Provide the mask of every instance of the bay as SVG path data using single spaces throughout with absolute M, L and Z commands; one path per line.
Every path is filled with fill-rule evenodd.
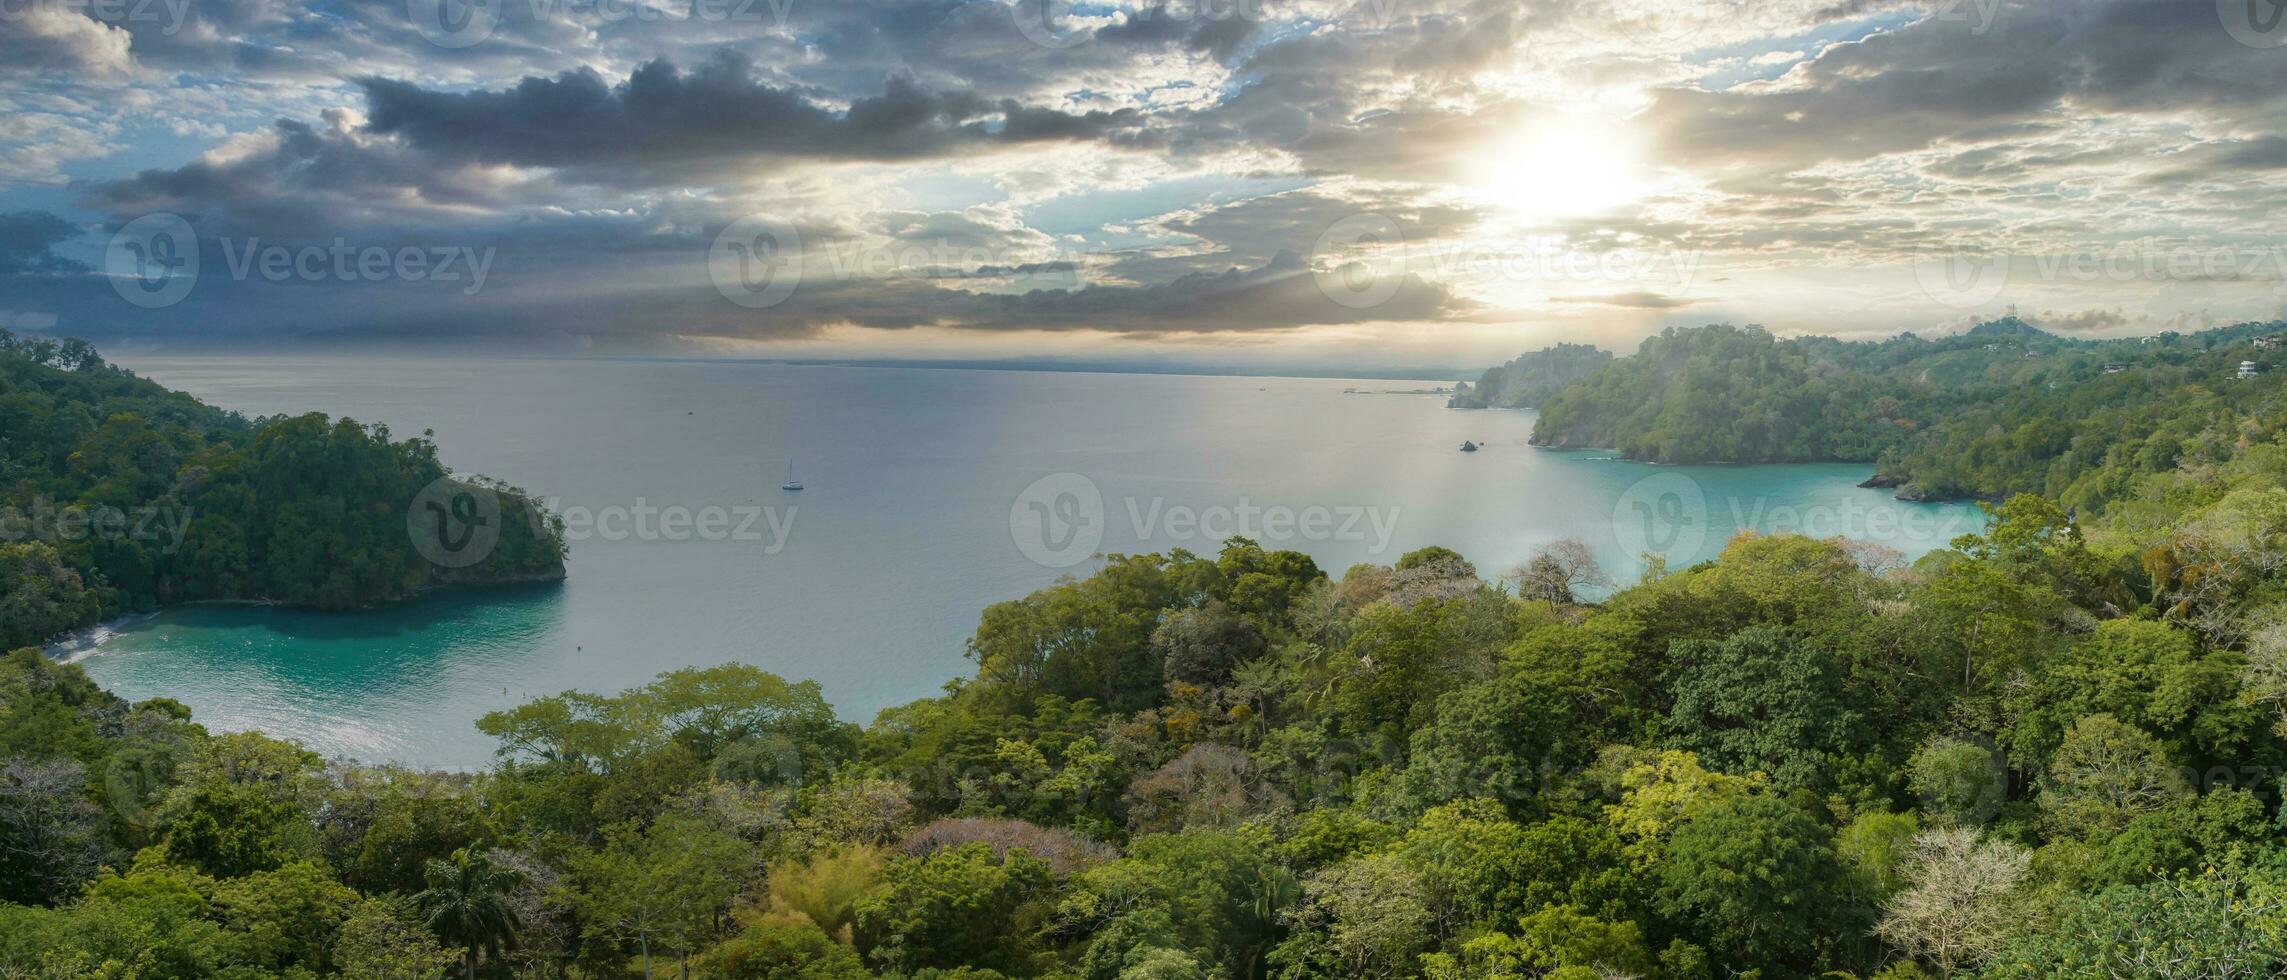
M 246 606 L 189 607 L 113 624 L 75 657 L 95 680 L 129 698 L 177 697 L 213 730 L 261 729 L 331 754 L 455 769 L 485 765 L 493 745 L 471 726 L 481 714 L 568 689 L 618 691 L 676 667 L 745 661 L 794 679 L 817 679 L 843 716 L 862 723 L 881 708 L 932 694 L 971 668 L 962 651 L 983 607 L 1099 567 L 1088 555 L 1184 549 L 1211 554 L 1230 533 L 1309 553 L 1330 574 L 1436 543 L 1459 551 L 1490 576 L 1562 537 L 1581 538 L 1616 579 L 1632 580 L 1645 551 L 1664 552 L 1672 568 L 1713 556 L 1738 529 L 1871 539 L 1914 557 L 1982 525 L 1974 506 L 1904 504 L 1854 485 L 1869 469 L 1851 465 L 1659 467 L 1529 447 L 1530 412 L 1447 410 L 1424 382 L 845 367 L 717 360 L 473 359 L 348 356 L 126 356 L 119 361 L 152 380 L 250 415 L 319 411 L 389 425 L 399 438 L 431 430 L 447 465 L 519 484 L 574 520 L 568 578 L 563 584 L 451 593 L 364 613 L 326 614 Z M 781 490 L 790 472 L 806 489 Z

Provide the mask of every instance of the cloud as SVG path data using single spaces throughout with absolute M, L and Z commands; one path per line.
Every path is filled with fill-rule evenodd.
M 1593 295 L 1555 296 L 1551 300 L 1559 303 L 1592 304 L 1634 309 L 1666 310 L 1691 305 L 1695 300 L 1665 296 L 1649 292 L 1638 291 L 1615 294 Z
M 2185 0 L 1761 0 L 1752 4 L 1619 0 L 1293 0 L 1231 5 L 1131 0 L 1081 11 L 1088 28 L 1062 46 L 1034 43 L 1002 0 L 759 1 L 694 18 L 668 6 L 510 3 L 483 44 L 445 49 L 423 38 L 401 0 L 201 0 L 176 20 L 0 22 L 0 178 L 71 231 L 14 256 L 0 283 L 12 308 L 52 311 L 66 330 L 130 329 L 138 322 L 96 278 L 44 263 L 87 252 L 103 232 L 152 210 L 182 214 L 208 247 L 331 242 L 497 248 L 496 284 L 473 298 L 385 284 L 206 282 L 167 319 L 184 337 L 204 331 L 463 333 L 805 337 L 844 327 L 1229 338 L 1377 324 L 1430 336 L 1492 324 L 1622 324 L 1687 307 L 1789 326 L 1874 333 L 1952 316 L 1913 284 L 1911 264 L 1953 254 L 2029 256 L 2265 247 L 2287 196 L 2287 58 L 2235 41 L 2210 4 Z M 1612 134 L 1642 159 L 1587 162 L 1642 178 L 1608 207 L 1539 215 L 1494 184 L 1507 156 L 1540 127 Z M 2056 288 L 2025 278 L 2001 298 L 2077 324 L 2136 309 L 2128 329 L 2212 308 L 2216 315 L 2278 306 L 2261 283 L 2180 279 Z M 706 282 L 711 235 L 751 213 L 794 225 L 829 272 L 767 312 L 728 305 Z M 1547 283 L 1485 276 L 1454 256 L 1688 254 L 1723 294 L 1634 280 L 1547 296 Z M 1316 276 L 1353 259 L 1404 270 L 1391 301 L 1362 311 L 1328 301 Z M 1388 220 L 1401 242 L 1319 255 L 1321 235 L 1356 214 Z
M 2117 330 L 2130 326 L 2134 321 L 2120 309 L 2087 309 L 2076 311 L 2043 311 L 2027 319 L 2034 324 L 2050 331 L 2062 333 L 2097 333 Z
M 133 65 L 130 53 L 131 35 L 124 29 L 103 23 L 61 4 L 45 3 L 12 4 L 0 21 L 0 71 L 77 73 L 101 76 L 127 73 Z
M 296 237 L 343 233 L 377 224 L 386 227 L 466 221 L 510 204 L 504 180 L 475 166 L 438 159 L 391 139 L 377 138 L 357 125 L 353 116 L 336 112 L 321 126 L 281 119 L 268 131 L 235 138 L 198 159 L 174 169 L 155 169 L 85 187 L 86 202 L 122 219 L 154 211 L 179 212 L 196 219 L 204 232 Z
M 440 92 L 386 79 L 365 79 L 370 133 L 398 137 L 409 146 L 447 161 L 549 168 L 573 179 L 612 184 L 655 185 L 675 180 L 702 180 L 730 169 L 783 158 L 889 161 L 948 156 L 978 148 L 1089 139 L 1140 146 L 1151 142 L 1141 113 L 1132 109 L 1070 113 L 959 93 L 931 93 L 908 78 L 892 77 L 882 92 L 833 109 L 799 92 L 758 82 L 746 57 L 725 50 L 687 74 L 663 60 L 644 64 L 619 86 L 584 68 L 549 79 L 527 78 L 507 91 Z
M 58 322 L 57 315 L 50 313 L 0 310 L 0 329 L 4 329 L 39 332 L 52 329 Z
M 73 237 L 79 230 L 57 215 L 43 211 L 0 212 L 0 275 L 44 275 L 85 271 L 83 264 L 55 255 L 50 251 L 52 247 Z
M 1283 252 L 1257 268 L 1188 273 L 1164 284 L 1134 287 L 1093 285 L 1074 291 L 1033 291 L 1020 296 L 992 298 L 989 308 L 1002 315 L 972 325 L 987 327 L 1021 326 L 1046 329 L 1101 329 L 1131 333 L 1238 332 L 1333 324 L 1431 320 L 1460 306 L 1445 288 L 1412 275 L 1397 275 L 1389 299 L 1360 309 L 1334 302 L 1319 281 L 1318 274 L 1295 253 Z

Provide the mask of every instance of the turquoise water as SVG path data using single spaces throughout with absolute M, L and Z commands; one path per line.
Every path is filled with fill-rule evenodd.
M 567 689 L 620 690 L 670 668 L 738 660 L 820 683 L 844 716 L 861 721 L 968 672 L 962 646 L 983 606 L 1095 568 L 1087 553 L 1188 549 L 1211 554 L 1231 531 L 1309 553 L 1332 573 L 1434 543 L 1456 548 L 1490 575 L 1562 536 L 1586 540 L 1615 578 L 1633 578 L 1638 553 L 1665 550 L 1672 566 L 1712 556 L 1738 527 L 1872 538 L 1913 556 L 1979 526 L 1974 507 L 1900 504 L 1852 485 L 1867 472 L 1860 466 L 1656 467 L 1529 448 L 1530 413 L 1448 411 L 1437 396 L 1344 393 L 1427 387 L 1418 383 L 797 366 L 711 361 L 125 357 L 144 376 L 248 414 L 318 411 L 389 424 L 401 437 L 432 428 L 448 464 L 512 481 L 597 524 L 573 537 L 569 580 L 559 585 L 441 596 L 369 613 L 329 615 L 250 607 L 193 607 L 120 624 L 78 660 L 98 681 L 128 697 L 175 696 L 214 729 L 259 729 L 357 758 L 453 767 L 484 765 L 493 746 L 470 726 L 480 714 Z M 781 491 L 789 465 L 806 490 Z

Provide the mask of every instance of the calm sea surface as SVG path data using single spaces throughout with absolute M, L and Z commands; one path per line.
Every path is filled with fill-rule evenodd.
M 1489 576 L 1563 536 L 1586 540 L 1616 578 L 1633 579 L 1638 553 L 1664 551 L 1676 567 L 1713 555 L 1736 528 L 1873 538 L 1915 556 L 1980 525 L 1973 507 L 1898 504 L 1853 484 L 1868 472 L 1861 466 L 1656 467 L 1529 448 L 1530 413 L 1447 411 L 1440 396 L 1389 394 L 1426 383 L 798 366 L 716 361 L 127 357 L 121 362 L 154 380 L 248 415 L 321 411 L 389 425 L 401 438 L 432 428 L 447 465 L 522 485 L 575 520 L 568 580 L 560 585 L 440 596 L 373 612 L 335 615 L 236 607 L 194 607 L 118 624 L 77 656 L 94 679 L 127 697 L 175 696 L 215 730 L 260 729 L 336 754 L 454 768 L 485 765 L 493 746 L 471 726 L 480 714 L 567 689 L 618 691 L 674 667 L 745 661 L 793 678 L 815 678 L 848 719 L 931 693 L 969 668 L 961 651 L 982 607 L 1098 566 L 1087 553 L 1187 549 L 1210 554 L 1233 532 L 1309 553 L 1330 573 L 1434 543 L 1458 549 Z M 807 489 L 782 491 L 789 467 Z

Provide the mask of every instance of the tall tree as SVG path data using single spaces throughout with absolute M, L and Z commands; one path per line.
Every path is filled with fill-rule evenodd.
M 496 866 L 486 857 L 463 848 L 447 860 L 431 859 L 424 869 L 427 888 L 414 899 L 425 924 L 442 939 L 465 949 L 465 975 L 473 980 L 480 950 L 497 957 L 515 938 L 519 923 L 508 899 L 519 880 L 513 871 Z

